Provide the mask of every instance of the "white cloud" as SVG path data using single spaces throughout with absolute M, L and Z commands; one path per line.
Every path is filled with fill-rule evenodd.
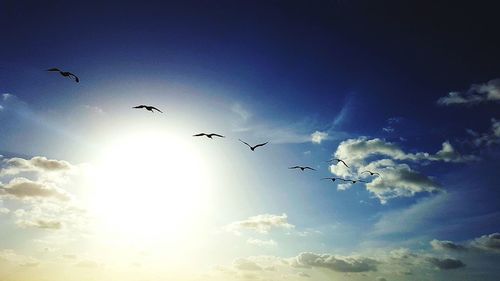
M 6 214 L 10 213 L 10 210 L 4 207 L 0 207 L 0 215 L 2 214 Z
M 4 167 L 0 171 L 0 176 L 5 175 L 14 175 L 18 174 L 22 172 L 61 172 L 68 171 L 75 168 L 71 164 L 66 161 L 60 160 L 56 160 L 48 159 L 45 157 L 37 156 L 28 160 L 21 158 L 16 158 L 4 159 L 2 163 Z
M 474 84 L 465 92 L 450 92 L 447 96 L 439 98 L 437 101 L 437 104 L 446 106 L 451 105 L 471 105 L 489 101 L 500 101 L 500 79 L 494 79 L 482 84 Z
M 430 243 L 433 249 L 436 250 L 444 250 L 457 251 L 461 251 L 466 250 L 466 247 L 463 246 L 455 243 L 451 241 L 447 241 L 445 240 L 443 241 L 435 239 L 430 242 Z
M 316 144 L 322 144 L 320 143 L 324 140 L 327 140 L 329 136 L 327 132 L 315 131 L 315 132 L 311 134 L 311 141 Z
M 35 182 L 25 178 L 13 178 L 8 184 L 4 185 L 0 185 L 0 196 L 6 196 L 12 198 L 24 199 L 43 198 L 50 199 L 54 199 L 62 201 L 68 201 L 70 198 L 69 194 L 62 190 L 56 187 L 43 183 L 39 182 Z
M 33 221 L 27 220 L 20 220 L 16 222 L 17 225 L 23 228 L 35 228 L 53 230 L 58 230 L 62 228 L 63 226 L 62 222 L 57 220 L 52 220 L 38 219 Z
M 475 239 L 470 244 L 474 247 L 482 250 L 495 252 L 500 253 L 500 233 L 492 233 L 494 234 L 484 235 Z
M 234 260 L 233 265 L 234 268 L 238 270 L 247 271 L 261 271 L 264 269 L 255 262 L 249 259 L 241 258 L 238 259 Z
M 439 161 L 456 163 L 477 160 L 477 157 L 469 155 L 462 155 L 456 151 L 448 141 L 443 142 L 441 149 L 434 154 L 424 152 L 408 153 L 395 144 L 378 138 L 372 139 L 363 138 L 349 139 L 340 143 L 333 157 L 346 161 L 349 166 L 349 169 L 342 163 L 336 163 L 330 166 L 331 172 L 338 176 L 346 178 L 362 178 L 366 181 L 370 181 L 366 185 L 367 190 L 372 193 L 383 203 L 392 198 L 401 197 L 413 197 L 416 193 L 427 192 L 432 192 L 440 190 L 439 184 L 429 177 L 420 173 L 406 163 L 399 163 L 404 161 L 419 164 L 422 162 Z M 349 183 L 340 183 L 337 188 L 342 191 L 351 187 Z M 371 171 L 375 171 L 381 175 L 377 177 L 372 177 L 367 173 L 362 173 L 367 170 Z
M 439 269 L 444 270 L 456 269 L 461 268 L 466 266 L 461 260 L 450 258 L 446 258 L 442 259 L 434 257 L 430 257 L 426 260 L 435 266 Z
M 488 146 L 496 144 L 500 144 L 500 120 L 493 118 L 492 117 L 491 122 L 491 127 L 489 132 L 481 134 L 477 133 L 472 130 L 468 130 L 468 133 L 472 135 L 474 138 L 472 141 L 474 145 L 478 147 L 483 146 Z
M 5 261 L 7 262 L 16 264 L 20 266 L 27 266 L 31 267 L 35 266 L 39 264 L 39 261 L 34 258 L 16 253 L 14 250 L 10 249 L 4 249 L 0 250 L 0 261 Z
M 262 240 L 253 238 L 249 238 L 247 241 L 248 244 L 259 246 L 261 247 L 266 246 L 275 246 L 278 244 L 273 240 L 272 239 L 266 240 Z
M 370 258 L 358 256 L 348 256 L 346 257 L 327 254 L 317 254 L 309 252 L 305 252 L 300 254 L 296 257 L 292 259 L 291 264 L 295 267 L 317 267 L 326 268 L 334 271 L 341 272 L 361 272 L 376 271 L 378 262 L 375 260 Z
M 226 230 L 237 234 L 243 229 L 255 231 L 259 233 L 268 233 L 271 229 L 276 228 L 280 228 L 289 229 L 294 228 L 294 225 L 288 223 L 288 218 L 286 214 L 279 215 L 267 214 L 256 215 L 245 220 L 233 222 L 225 227 Z

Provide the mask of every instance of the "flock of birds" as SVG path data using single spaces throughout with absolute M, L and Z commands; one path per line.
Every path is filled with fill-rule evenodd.
M 63 71 L 57 68 L 51 68 L 46 71 L 53 72 L 57 72 L 62 76 L 73 80 L 77 83 L 81 82 L 80 81 L 79 77 L 72 73 L 71 72 Z M 320 180 L 331 180 L 332 182 L 339 181 L 350 182 L 354 184 L 358 182 L 368 183 L 369 182 L 359 179 L 347 179 L 336 177 L 325 177 Z M 153 113 L 156 111 L 160 113 L 164 112 L 154 106 L 148 105 L 139 105 L 132 108 L 137 109 L 144 109 L 148 111 Z M 213 140 L 213 137 L 225 138 L 225 136 L 215 133 L 199 133 L 192 136 L 195 137 L 206 137 Z M 250 148 L 251 152 L 258 148 L 264 146 L 270 142 L 259 143 L 253 146 L 246 142 L 240 139 L 237 139 L 241 142 Z M 313 168 L 308 166 L 298 166 L 289 167 L 289 169 L 299 169 L 302 171 L 308 170 L 317 171 Z M 336 158 L 331 159 L 326 161 L 332 163 L 336 160 L 336 164 L 341 163 L 346 167 L 350 168 L 344 160 Z M 367 170 L 360 173 L 361 174 L 367 173 L 371 176 L 380 176 L 380 174 L 372 171 Z

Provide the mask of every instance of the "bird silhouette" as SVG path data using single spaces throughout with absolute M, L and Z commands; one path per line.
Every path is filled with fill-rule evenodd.
M 46 71 L 53 72 L 59 72 L 63 77 L 67 77 L 75 80 L 75 82 L 79 83 L 80 79 L 77 76 L 70 72 L 61 71 L 60 69 L 56 68 L 51 68 Z
M 218 134 L 212 133 L 208 134 L 204 133 L 200 133 L 192 136 L 195 137 L 206 136 L 208 138 L 212 139 L 212 137 L 215 137 L 213 136 L 224 138 L 224 136 Z
M 240 139 L 239 140 L 239 141 L 245 144 L 253 151 L 257 148 L 261 146 L 263 146 L 267 144 L 268 142 L 263 143 L 255 145 L 256 146 L 252 146 L 246 142 L 245 142 Z
M 362 172 L 361 173 L 361 174 L 365 173 L 369 173 L 372 177 L 373 176 L 375 175 L 380 176 L 380 174 L 376 172 L 372 172 L 372 171 L 367 170 Z
M 289 169 L 301 169 L 303 171 L 307 169 L 316 171 L 317 170 L 308 166 L 295 166 L 293 167 L 289 167 Z
M 153 113 L 154 113 L 154 110 L 159 111 L 157 112 L 163 113 L 162 111 L 157 108 L 153 106 L 141 105 L 133 107 L 133 108 L 137 109 L 141 109 L 143 108 Z
M 328 160 L 325 162 L 330 162 L 337 161 L 337 165 L 340 161 L 341 162 L 348 168 L 350 167 L 345 163 L 346 162 L 342 160 L 337 158 L 333 158 L 333 159 Z
M 330 181 L 335 182 L 337 180 L 348 181 L 350 181 L 345 179 L 333 177 L 327 177 L 325 178 L 320 179 L 323 180 L 332 180 Z
M 365 181 L 359 179 L 353 180 L 351 179 L 346 181 L 351 181 L 353 185 L 354 184 L 358 182 L 368 183 L 369 182 Z

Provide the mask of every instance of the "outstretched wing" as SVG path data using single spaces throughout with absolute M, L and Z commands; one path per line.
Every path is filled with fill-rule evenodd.
M 139 105 L 132 108 L 141 109 L 147 107 L 144 105 Z
M 289 167 L 289 169 L 296 169 L 301 168 L 299 166 L 295 166 L 293 167 Z
M 203 133 L 200 133 L 192 136 L 198 137 L 200 136 L 204 136 L 207 134 Z
M 326 177 L 328 178 L 323 178 L 320 180 L 331 180 L 335 178 L 330 178 Z
M 157 112 L 164 113 L 162 111 L 157 108 L 153 106 L 151 108 L 154 110 L 159 111 Z
M 57 68 L 49 68 L 51 69 L 47 69 L 46 71 L 56 72 L 60 72 L 62 71 Z
M 79 83 L 79 81 L 80 81 L 78 77 L 72 73 L 69 72 L 67 73 L 75 79 L 75 82 Z
M 316 171 L 317 170 L 313 168 L 306 166 L 308 167 L 304 167 L 304 169 L 307 169 Z
M 348 169 L 349 167 L 343 160 L 339 159 L 337 159 L 338 162 L 342 162 Z
M 258 147 L 266 145 L 268 142 L 266 142 L 264 143 L 258 144 L 253 147 L 254 149 Z
M 210 135 L 219 137 L 224 138 L 224 136 L 217 134 L 213 133 Z
M 239 141 L 245 144 L 249 147 L 252 148 L 251 145 L 250 145 L 246 142 L 245 142 L 240 139 L 238 139 Z

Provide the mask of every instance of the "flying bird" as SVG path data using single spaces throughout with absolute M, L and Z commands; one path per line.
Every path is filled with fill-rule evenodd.
M 79 83 L 80 80 L 79 79 L 77 76 L 70 72 L 61 71 L 60 69 L 56 68 L 51 68 L 46 71 L 53 72 L 59 72 L 63 77 L 67 77 L 75 80 L 75 82 Z
M 354 184 L 358 182 L 369 183 L 367 181 L 363 181 L 363 180 L 358 179 L 356 180 L 348 180 L 346 181 L 351 181 L 352 183 L 353 184 Z
M 361 173 L 361 174 L 365 173 L 369 173 L 372 177 L 373 176 L 375 175 L 380 176 L 380 174 L 376 172 L 372 172 L 372 171 L 367 170 L 362 172 Z
M 208 138 L 212 139 L 212 137 L 215 137 L 213 136 L 224 138 L 224 136 L 218 134 L 212 133 L 208 134 L 204 133 L 200 133 L 192 136 L 195 137 L 206 136 Z
M 251 146 L 251 145 L 245 142 L 240 139 L 239 140 L 239 141 L 245 144 L 253 151 L 257 148 L 261 146 L 263 146 L 267 144 L 268 142 L 263 143 L 255 145 L 256 146 Z
M 141 109 L 143 108 L 153 113 L 154 113 L 154 110 L 159 111 L 157 112 L 163 113 L 162 111 L 157 108 L 153 106 L 141 105 L 133 107 L 133 108 L 137 109 Z
M 341 178 L 331 177 L 327 177 L 325 178 L 320 179 L 323 180 L 332 180 L 330 181 L 335 182 L 336 180 L 349 181 Z
M 293 167 L 289 167 L 289 169 L 301 169 L 303 171 L 307 169 L 316 171 L 317 170 L 308 166 L 295 166 Z
M 334 159 L 331 159 L 325 162 L 330 162 L 337 161 L 337 165 L 340 161 L 341 162 L 348 168 L 350 167 L 346 164 L 346 162 L 342 160 L 337 158 L 332 158 Z

